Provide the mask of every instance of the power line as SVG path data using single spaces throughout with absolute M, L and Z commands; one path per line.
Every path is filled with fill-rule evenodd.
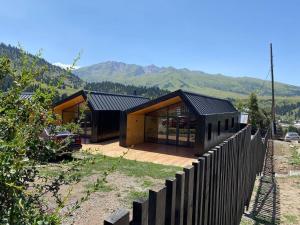
M 261 94 L 262 91 L 265 85 L 267 80 L 270 75 L 271 71 L 271 70 L 270 68 L 260 88 L 257 88 L 255 92 L 257 92 L 258 95 Z

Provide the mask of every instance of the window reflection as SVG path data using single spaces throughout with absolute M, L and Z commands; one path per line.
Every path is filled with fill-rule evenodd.
M 148 142 L 153 142 L 157 143 L 170 144 L 182 146 L 194 146 L 195 141 L 196 137 L 196 127 L 197 123 L 196 116 L 192 113 L 191 113 L 184 103 L 177 103 L 150 113 L 146 114 L 145 119 L 145 140 Z

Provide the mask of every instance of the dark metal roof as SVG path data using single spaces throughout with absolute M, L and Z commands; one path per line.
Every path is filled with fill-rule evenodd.
M 189 92 L 183 91 L 182 92 L 183 94 L 187 99 L 194 107 L 196 110 L 200 115 L 217 114 L 228 113 L 237 112 L 237 111 L 230 101 L 222 99 L 207 96 Z
M 107 93 L 90 91 L 84 91 L 88 101 L 88 104 L 95 110 L 117 110 L 124 111 L 128 109 L 144 103 L 149 101 L 149 99 L 144 97 L 132 95 L 126 95 Z
M 128 109 L 144 103 L 149 101 L 149 99 L 144 97 L 134 95 L 116 94 L 112 93 L 98 92 L 85 90 L 81 90 L 56 103 L 55 106 L 57 106 L 74 98 L 81 95 L 86 99 L 88 104 L 93 110 L 98 111 L 102 110 L 103 111 L 110 111 L 108 110 L 117 111 L 124 111 Z
M 23 99 L 31 99 L 31 98 L 33 94 L 32 92 L 22 92 L 20 96 L 22 100 Z
M 147 102 L 130 109 L 127 110 L 127 114 L 128 113 L 140 110 L 151 106 L 163 101 L 165 101 L 171 98 L 178 96 L 189 106 L 191 107 L 193 111 L 199 115 L 208 115 L 228 113 L 233 113 L 237 112 L 237 111 L 230 101 L 213 97 L 203 95 L 195 93 L 184 91 L 179 89 L 179 90 L 173 92 Z

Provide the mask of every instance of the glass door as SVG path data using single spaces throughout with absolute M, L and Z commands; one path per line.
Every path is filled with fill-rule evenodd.
M 178 128 L 177 126 L 178 132 L 178 138 L 177 136 L 178 141 L 177 144 L 181 146 L 188 146 L 189 144 L 189 118 L 185 116 L 180 116 L 182 117 L 178 117 Z

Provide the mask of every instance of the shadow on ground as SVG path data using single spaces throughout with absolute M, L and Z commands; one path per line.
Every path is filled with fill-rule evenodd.
M 266 224 L 271 225 L 276 224 L 280 224 L 280 206 L 279 191 L 279 187 L 276 181 L 274 169 L 273 157 L 274 153 L 274 148 L 273 141 L 269 141 L 267 150 L 265 163 L 263 171 L 263 175 L 260 179 L 258 188 L 252 210 L 250 214 L 244 215 L 254 221 L 254 224 L 258 225 L 261 224 Z

